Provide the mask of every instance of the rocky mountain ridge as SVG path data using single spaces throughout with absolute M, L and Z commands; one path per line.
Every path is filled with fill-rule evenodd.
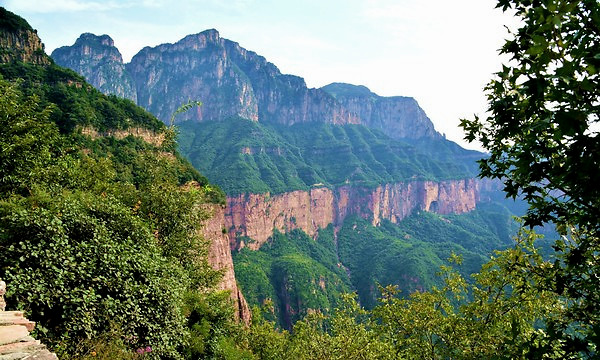
M 55 61 L 62 66 L 70 68 L 74 70 L 83 76 L 98 89 L 106 94 L 113 94 L 120 97 L 129 99 L 136 103 L 137 96 L 132 79 L 126 71 L 121 54 L 114 44 L 113 40 L 107 35 L 98 36 L 88 33 L 83 33 L 76 41 L 74 45 L 69 47 L 65 46 L 55 49 L 52 54 Z
M 69 67 L 83 75 L 95 86 L 104 92 L 130 98 L 166 123 L 178 107 L 190 100 L 201 100 L 204 105 L 182 115 L 177 121 L 222 121 L 233 115 L 255 121 L 289 125 L 312 122 L 322 122 L 336 124 L 360 124 L 378 129 L 385 129 L 389 136 L 397 138 L 436 138 L 441 136 L 414 99 L 406 97 L 381 97 L 368 91 L 375 101 L 364 102 L 361 97 L 342 97 L 332 95 L 332 84 L 320 89 L 308 88 L 302 77 L 282 74 L 276 66 L 254 52 L 243 48 L 238 43 L 222 38 L 216 30 L 212 29 L 187 36 L 175 43 L 144 48 L 133 57 L 130 63 L 124 65 L 117 49 L 108 35 L 96 36 L 84 33 L 72 46 L 61 47 L 53 52 L 52 56 L 58 64 Z M 129 93 L 130 86 L 129 77 L 135 86 L 135 92 Z M 115 71 L 110 75 L 110 68 Z

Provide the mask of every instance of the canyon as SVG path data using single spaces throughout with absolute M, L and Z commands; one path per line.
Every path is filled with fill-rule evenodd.
M 232 258 L 248 250 L 259 252 L 264 245 L 274 240 L 276 233 L 286 234 L 298 228 L 318 243 L 319 231 L 332 225 L 334 239 L 348 217 L 357 216 L 377 227 L 388 221 L 395 224 L 420 211 L 444 215 L 470 213 L 498 187 L 476 177 L 476 162 L 483 154 L 461 148 L 436 131 L 432 122 L 414 98 L 403 96 L 386 97 L 377 95 L 364 86 L 334 82 L 321 88 L 308 88 L 303 78 L 281 73 L 277 67 L 258 54 L 222 37 L 212 29 L 184 37 L 175 43 L 142 48 L 126 65 L 109 35 L 82 34 L 73 45 L 56 49 L 51 55 L 58 64 L 72 68 L 103 92 L 128 98 L 168 124 L 179 107 L 190 100 L 200 100 L 203 104 L 178 115 L 173 121 L 180 126 L 179 151 L 203 174 L 227 193 L 226 206 L 212 207 L 213 217 L 204 222 L 204 236 L 210 243 L 208 259 L 211 265 L 224 274 L 217 288 L 230 291 L 237 318 L 248 324 L 250 318 L 248 305 L 238 283 Z M 299 275 L 290 268 L 312 261 L 292 256 L 281 263 L 273 258 L 273 267 L 261 269 L 273 290 L 268 296 L 276 300 L 286 327 L 291 326 L 290 316 L 306 310 L 307 302 L 290 307 L 290 300 L 296 295 L 289 285 L 290 278 Z M 339 282 L 352 281 L 337 253 L 330 256 L 340 274 L 319 275 L 309 281 L 316 291 L 330 297 L 342 288 Z M 258 276 L 255 267 L 244 271 L 245 280 Z M 246 295 L 252 305 L 262 305 L 256 294 Z M 244 292 L 254 285 L 246 281 Z M 250 261 L 247 266 L 258 266 Z

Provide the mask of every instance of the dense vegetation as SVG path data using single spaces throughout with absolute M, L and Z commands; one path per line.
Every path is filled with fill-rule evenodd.
M 248 192 L 255 193 L 279 193 L 295 190 L 305 190 L 316 184 L 337 186 L 349 183 L 364 186 L 376 186 L 381 184 L 420 179 L 457 179 L 475 175 L 472 154 L 466 150 L 452 147 L 447 140 L 432 140 L 427 146 L 431 149 L 427 155 L 411 145 L 390 139 L 381 132 L 357 125 L 340 126 L 323 123 L 298 124 L 291 126 L 281 126 L 258 123 L 238 118 L 230 118 L 223 122 L 181 123 L 178 149 L 191 161 L 193 165 L 230 195 Z M 467 156 L 461 159 L 461 154 Z
M 271 312 L 263 314 L 265 318 L 276 321 L 281 327 L 290 329 L 291 325 L 311 311 L 319 310 L 326 314 L 330 313 L 340 301 L 342 293 L 351 289 L 357 293 L 359 304 L 368 309 L 374 308 L 381 294 L 378 286 L 396 285 L 404 297 L 416 290 L 422 291 L 441 284 L 441 279 L 436 276 L 439 269 L 453 253 L 461 255 L 464 261 L 459 273 L 466 277 L 477 272 L 493 250 L 511 245 L 511 236 L 518 227 L 512 218 L 513 214 L 504 205 L 513 203 L 505 201 L 501 203 L 490 203 L 471 213 L 459 215 L 441 215 L 425 212 L 416 212 L 396 225 L 386 221 L 380 227 L 375 227 L 368 221 L 358 217 L 349 217 L 335 233 L 332 225 L 320 231 L 314 240 L 299 229 L 285 234 L 277 232 L 257 251 L 245 249 L 233 254 L 237 279 L 250 305 L 267 305 Z
M 480 163 L 482 176 L 503 179 L 507 196 L 523 196 L 530 205 L 524 220 L 527 225 L 534 226 L 549 222 L 554 223 L 561 237 L 554 245 L 556 260 L 528 270 L 529 275 L 541 275 L 544 280 L 538 287 L 553 291 L 557 295 L 570 299 L 568 311 L 562 319 L 547 319 L 548 338 L 561 340 L 566 351 L 580 351 L 587 354 L 597 352 L 600 341 L 600 277 L 600 191 L 597 185 L 600 180 L 600 139 L 599 126 L 600 74 L 600 4 L 595 0 L 568 0 L 552 1 L 498 0 L 498 8 L 513 9 L 522 22 L 521 26 L 503 46 L 500 52 L 510 57 L 511 61 L 502 67 L 486 88 L 489 105 L 488 117 L 461 121 L 469 140 L 479 140 L 490 152 L 490 157 Z
M 233 326 L 233 311 L 228 303 L 228 295 L 210 291 L 220 276 L 207 264 L 206 243 L 199 235 L 199 225 L 209 214 L 201 209 L 202 204 L 224 202 L 224 194 L 211 184 L 175 152 L 172 132 L 152 116 L 128 101 L 102 95 L 73 72 L 52 64 L 40 65 L 17 62 L 0 64 L 0 246 L 0 266 L 2 278 L 9 284 L 7 298 L 10 307 L 26 310 L 30 318 L 38 323 L 35 334 L 63 358 L 88 356 L 97 352 L 106 352 L 105 358 L 133 358 L 136 348 L 151 347 L 153 358 L 196 358 L 220 351 L 218 333 L 224 336 L 228 328 Z M 143 128 L 160 140 L 153 144 L 131 135 L 122 137 L 109 136 L 110 131 L 131 129 Z M 95 136 L 83 135 L 83 127 L 95 130 Z
M 350 291 L 350 284 L 345 271 L 337 259 L 332 225 L 320 231 L 318 239 L 314 240 L 299 229 L 285 234 L 277 232 L 257 251 L 244 249 L 233 255 L 237 279 L 250 304 L 257 305 L 270 304 L 272 313 L 265 315 L 270 319 L 275 320 L 285 328 L 291 328 L 292 324 L 306 315 L 308 311 L 320 310 L 326 312 L 333 310 L 342 294 Z
M 465 218 L 416 213 L 398 228 L 387 223 L 377 229 L 357 218 L 338 231 L 339 259 L 356 268 L 367 267 L 370 279 L 351 282 L 362 301 L 371 301 L 372 309 L 363 309 L 351 294 L 334 303 L 327 296 L 349 285 L 341 280 L 338 287 L 326 287 L 331 275 L 344 276 L 332 258 L 336 246 L 333 228 L 323 230 L 316 242 L 301 233 L 276 234 L 261 252 L 238 254 L 251 260 L 265 295 L 253 300 L 268 305 L 282 287 L 296 289 L 295 302 L 313 301 L 307 294 L 318 292 L 315 302 L 336 307 L 329 315 L 316 310 L 295 323 L 291 332 L 279 331 L 257 311 L 254 323 L 246 330 L 232 325 L 225 295 L 209 291 L 217 276 L 206 265 L 196 227 L 203 215 L 195 205 L 223 198 L 195 170 L 168 150 L 174 145 L 156 146 L 128 137 L 120 140 L 113 137 L 87 138 L 77 131 L 79 124 L 110 130 L 95 104 L 81 92 L 85 117 L 80 117 L 70 102 L 55 101 L 48 97 L 53 86 L 27 79 L 27 65 L 11 64 L 0 67 L 6 80 L 0 78 L 0 187 L 0 266 L 10 285 L 9 302 L 28 310 L 43 326 L 38 335 L 66 356 L 91 354 L 93 348 L 103 358 L 133 358 L 130 349 L 150 345 L 154 351 L 143 356 L 158 358 L 292 359 L 560 359 L 597 358 L 600 342 L 598 321 L 599 205 L 597 188 L 598 110 L 597 58 L 600 35 L 600 6 L 596 0 L 499 0 L 499 7 L 514 9 L 525 22 L 503 50 L 514 59 L 489 85 L 490 117 L 462 122 L 471 139 L 479 138 L 492 154 L 481 162 L 482 173 L 504 180 L 508 196 L 523 195 L 529 206 L 525 225 L 539 225 L 552 220 L 561 236 L 550 255 L 540 255 L 538 236 L 521 227 L 513 246 L 498 252 L 469 279 L 460 274 L 477 266 L 478 258 L 467 251 L 463 257 L 452 254 L 429 290 L 397 296 L 397 286 L 382 287 L 376 304 L 366 280 L 387 279 L 384 265 L 405 266 L 402 255 L 439 259 L 438 236 L 453 242 L 439 245 L 454 251 L 466 247 L 485 252 L 487 245 L 476 242 L 476 235 L 494 239 L 494 246 L 505 242 L 506 212 L 483 208 Z M 312 283 L 322 279 L 316 271 L 325 273 L 326 291 L 300 285 L 289 280 Z M 352 129 L 331 130 L 349 138 Z M 116 100 L 101 98 L 124 111 Z M 191 178 L 200 185 L 181 186 Z M 283 138 L 294 145 L 293 133 Z M 267 305 L 262 313 L 272 314 Z

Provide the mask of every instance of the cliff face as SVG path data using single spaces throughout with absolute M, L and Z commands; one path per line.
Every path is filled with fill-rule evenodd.
M 208 259 L 210 264 L 217 270 L 223 271 L 223 276 L 217 287 L 220 290 L 229 290 L 231 293 L 231 298 L 237 310 L 236 317 L 248 325 L 251 319 L 251 315 L 249 307 L 236 281 L 232 258 L 227 234 L 222 231 L 226 229 L 225 218 L 225 211 L 221 206 L 213 205 L 210 210 L 214 215 L 204 222 L 203 232 L 204 238 L 210 240 Z
M 309 191 L 295 191 L 274 196 L 267 194 L 247 194 L 229 198 L 225 216 L 232 250 L 247 247 L 256 251 L 271 236 L 274 228 L 284 232 L 298 228 L 312 236 L 316 235 L 319 228 L 323 228 L 330 224 L 340 225 L 348 215 L 357 215 L 367 219 L 371 218 L 374 225 L 379 225 L 384 218 L 394 223 L 399 222 L 416 209 L 444 214 L 455 213 L 459 214 L 474 210 L 479 197 L 479 184 L 473 179 L 439 181 L 417 181 L 382 185 L 375 188 L 365 188 L 353 186 L 345 186 L 332 190 L 328 188 L 316 188 Z M 243 237 L 252 238 L 254 242 L 245 243 Z
M 237 116 L 258 121 L 258 108 L 252 85 L 246 75 L 230 60 L 217 31 L 209 30 L 198 34 L 187 36 L 175 44 L 163 44 L 154 48 L 146 47 L 133 57 L 127 68 L 135 81 L 138 98 L 138 105 L 144 107 L 163 121 L 168 121 L 178 107 L 189 100 L 201 100 L 204 105 L 182 115 L 182 118 L 190 119 L 194 121 L 221 120 L 231 116 Z
M 40 65 L 45 65 L 50 63 L 50 62 L 44 51 L 44 46 L 38 36 L 36 31 L 23 19 L 9 12 L 3 8 L 0 8 L 0 16 L 3 20 L 0 26 L 0 63 L 9 63 L 15 61 L 20 61 Z
M 281 74 L 277 67 L 256 53 L 242 48 L 238 43 L 224 39 L 222 43 L 228 56 L 244 73 L 251 80 L 258 106 L 258 113 L 260 121 L 271 122 L 289 125 L 300 123 L 317 121 L 337 124 L 360 123 L 359 118 L 339 104 L 332 96 L 320 89 L 308 89 L 303 78 L 297 76 Z
M 56 49 L 52 52 L 51 56 L 58 65 L 70 68 L 74 70 L 86 78 L 86 80 L 99 90 L 106 94 L 113 94 L 137 102 L 137 97 L 135 87 L 131 78 L 125 70 L 125 66 L 123 62 L 121 53 L 114 45 L 113 39 L 106 35 L 98 36 L 88 33 L 83 33 L 76 41 L 74 45 L 70 46 L 64 46 Z
M 395 138 L 409 138 L 413 139 L 428 138 L 439 138 L 440 134 L 435 131 L 433 124 L 414 98 L 401 96 L 383 97 L 371 92 L 367 87 L 340 83 L 332 83 L 320 89 L 332 95 L 347 110 L 357 115 L 363 125 L 384 131 L 389 136 Z
M 221 38 L 216 30 L 208 30 L 201 33 L 188 36 L 174 44 L 165 44 L 152 48 L 147 47 L 134 56 L 127 68 L 135 81 L 138 95 L 138 104 L 144 107 L 164 121 L 168 120 L 177 107 L 191 99 L 199 99 L 205 104 L 192 113 L 183 115 L 187 120 L 202 121 L 220 121 L 232 116 L 236 116 L 257 121 L 267 121 L 290 125 L 299 122 L 321 121 L 339 124 L 350 123 L 358 123 L 358 118 L 346 110 L 327 93 L 318 89 L 308 89 L 303 79 L 295 76 L 281 74 L 277 67 L 260 56 L 241 47 L 237 43 Z

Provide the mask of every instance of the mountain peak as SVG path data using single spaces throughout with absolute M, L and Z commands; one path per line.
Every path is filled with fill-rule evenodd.
M 218 31 L 214 29 L 209 29 L 199 33 L 188 35 L 178 41 L 174 44 L 163 44 L 158 47 L 162 47 L 165 46 L 169 47 L 174 46 L 175 48 L 179 48 L 187 50 L 201 50 L 206 48 L 210 45 L 216 46 L 220 46 L 222 42 L 220 35 Z
M 115 46 L 112 38 L 107 35 L 97 35 L 90 33 L 82 33 L 72 46 L 65 46 L 55 49 L 52 53 L 52 57 L 58 65 L 70 68 L 82 75 L 93 85 L 105 94 L 113 94 L 136 101 L 136 92 L 131 78 L 126 73 L 121 54 Z
M 80 37 L 76 40 L 75 44 L 82 43 L 87 43 L 96 44 L 109 47 L 114 47 L 114 42 L 112 38 L 108 35 L 104 34 L 105 35 L 96 35 L 92 33 L 84 33 L 80 35 Z

